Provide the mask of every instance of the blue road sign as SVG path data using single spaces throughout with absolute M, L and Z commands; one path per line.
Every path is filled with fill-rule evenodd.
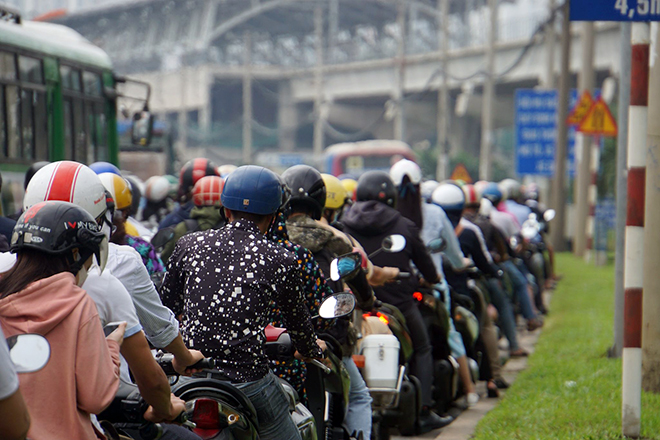
M 660 21 L 660 0 L 571 0 L 570 7 L 570 19 L 575 21 Z
M 557 128 L 557 116 L 558 90 L 517 89 L 515 96 L 515 126 L 516 148 L 516 174 L 521 175 L 536 175 L 552 177 L 554 173 L 554 163 Z M 575 177 L 575 143 L 576 127 L 568 127 L 567 158 L 566 172 L 568 176 Z M 578 98 L 578 93 L 576 89 L 571 89 L 569 96 L 569 111 L 576 105 Z M 600 90 L 596 89 L 593 95 L 596 100 L 600 95 Z

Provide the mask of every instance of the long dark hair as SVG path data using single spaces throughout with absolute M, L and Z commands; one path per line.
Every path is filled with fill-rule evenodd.
M 13 267 L 7 272 L 0 274 L 0 299 L 25 289 L 29 284 L 69 270 L 69 264 L 64 255 L 53 255 L 35 250 L 28 249 L 24 249 L 17 252 L 17 260 Z
M 408 175 L 404 175 L 401 184 L 398 188 L 399 192 L 396 208 L 403 216 L 414 222 L 417 227 L 421 230 L 423 226 L 422 207 L 421 193 L 419 184 L 416 185 L 412 184 Z

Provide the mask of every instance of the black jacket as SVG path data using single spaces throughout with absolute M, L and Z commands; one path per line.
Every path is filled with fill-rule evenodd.
M 375 266 L 397 267 L 403 272 L 411 272 L 411 261 L 415 265 L 425 279 L 431 283 L 438 283 L 439 279 L 435 266 L 420 237 L 419 230 L 412 221 L 404 217 L 396 210 L 382 203 L 374 201 L 356 202 L 342 219 L 345 231 L 357 239 L 369 254 L 380 248 L 383 238 L 393 234 L 400 234 L 406 238 L 406 246 L 404 250 L 398 253 L 381 252 L 370 259 Z M 374 288 L 377 298 L 383 301 L 404 309 L 413 306 L 413 294 L 419 285 L 415 279 L 403 280 L 399 283 L 390 283 L 384 286 Z

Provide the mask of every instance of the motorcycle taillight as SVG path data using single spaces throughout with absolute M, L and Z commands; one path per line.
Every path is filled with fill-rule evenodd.
M 218 434 L 221 428 L 220 413 L 219 405 L 217 401 L 210 399 L 200 398 L 195 401 L 192 414 L 191 421 L 195 423 L 196 427 L 193 431 L 198 435 L 205 439 L 211 438 Z

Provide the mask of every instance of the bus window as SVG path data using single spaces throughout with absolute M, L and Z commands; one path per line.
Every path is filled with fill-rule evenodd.
M 107 132 L 107 123 L 104 111 L 104 106 L 101 104 L 87 102 L 85 113 L 87 116 L 87 123 L 90 146 L 88 153 L 88 163 L 96 161 L 108 161 L 106 144 Z
M 84 93 L 87 95 L 99 97 L 102 96 L 101 78 L 99 74 L 86 71 L 83 72 Z
M 82 91 L 80 75 L 80 70 L 74 68 L 66 65 L 60 65 L 60 71 L 62 86 L 65 90 L 70 90 L 78 92 Z
M 20 139 L 20 133 L 18 129 L 19 125 L 19 103 L 18 86 L 5 86 L 5 102 L 7 135 L 7 157 L 11 158 L 15 158 L 19 157 Z
M 16 80 L 16 62 L 14 54 L 0 51 L 0 80 Z
M 23 89 L 21 92 L 21 98 L 20 100 L 21 104 L 20 123 L 21 131 L 22 149 L 19 153 L 19 156 L 24 159 L 34 159 L 34 125 L 32 99 L 32 91 Z
M 21 81 L 33 83 L 38 84 L 44 84 L 42 61 L 38 59 L 26 56 L 21 55 L 19 58 L 19 67 L 20 73 L 19 78 Z

